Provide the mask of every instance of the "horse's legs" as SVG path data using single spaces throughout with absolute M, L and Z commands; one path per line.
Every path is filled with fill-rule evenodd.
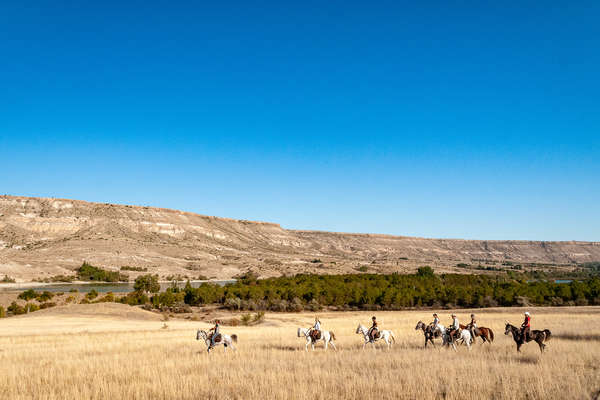
M 308 352 L 308 346 L 310 341 L 311 341 L 309 337 L 307 337 L 307 340 L 305 346 L 305 351 Z
M 333 347 L 336 352 L 337 350 L 337 349 L 333 341 L 330 341 L 331 346 Z
M 328 340 L 324 338 L 324 347 L 326 351 L 328 348 Z

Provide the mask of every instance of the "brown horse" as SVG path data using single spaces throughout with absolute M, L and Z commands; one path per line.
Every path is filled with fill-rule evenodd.
M 432 330 L 430 325 L 426 325 L 424 322 L 420 321 L 416 324 L 415 330 L 422 330 L 424 334 L 425 340 L 425 346 L 426 348 L 429 341 L 434 347 L 435 345 L 433 339 L 437 337 Z
M 483 341 L 483 343 L 487 342 L 491 344 L 493 342 L 494 338 L 494 334 L 491 328 L 483 327 L 477 327 L 472 331 L 473 333 L 473 345 L 475 342 L 475 337 L 481 337 Z M 462 329 L 466 329 L 470 331 L 471 331 L 471 324 L 466 325 L 460 324 L 460 328 Z
M 505 335 L 509 335 L 512 334 L 513 338 L 517 345 L 517 351 L 519 352 L 522 345 L 533 340 L 538 344 L 541 352 L 543 353 L 545 349 L 546 345 L 543 343 L 548 341 L 551 337 L 551 333 L 549 329 L 539 330 L 531 330 L 529 335 L 524 339 L 520 329 L 506 322 Z

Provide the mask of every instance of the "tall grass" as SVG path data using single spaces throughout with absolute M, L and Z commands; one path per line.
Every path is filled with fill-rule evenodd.
M 547 399 L 592 398 L 600 388 L 600 345 L 592 340 L 600 335 L 600 308 L 587 307 L 570 314 L 571 308 L 533 311 L 534 329 L 548 328 L 557 336 L 548 343 L 547 353 L 541 355 L 535 343 L 525 344 L 523 354 L 517 354 L 512 338 L 503 334 L 504 322 L 520 323 L 521 313 L 513 309 L 479 311 L 479 324 L 495 329 L 495 342 L 491 345 L 482 345 L 480 339 L 470 352 L 462 346 L 457 352 L 438 348 L 423 349 L 423 332 L 413 330 L 417 320 L 429 320 L 430 312 L 385 312 L 377 314 L 381 327 L 394 330 L 398 341 L 391 351 L 361 349 L 361 338 L 354 334 L 358 322 L 366 323 L 372 314 L 357 312 L 320 314 L 324 329 L 334 330 L 340 350 L 324 352 L 320 344 L 317 351 L 305 353 L 302 339 L 296 338 L 296 327 L 309 325 L 314 318 L 313 314 L 266 314 L 264 323 L 253 327 L 223 327 L 222 332 L 239 336 L 238 351 L 224 353 L 222 346 L 208 356 L 203 344 L 195 340 L 195 328 L 207 326 L 193 322 L 171 321 L 169 329 L 161 330 L 162 321 L 149 321 L 132 329 L 114 333 L 121 321 L 98 321 L 100 328 L 90 319 L 88 327 L 105 331 L 95 332 L 44 334 L 44 324 L 66 324 L 68 316 L 56 316 L 53 320 L 39 319 L 40 327 L 24 332 L 23 325 L 0 326 L 0 399 L 199 399 L 373 399 L 434 399 L 542 398 Z M 466 320 L 469 311 L 459 311 L 459 318 Z M 577 332 L 583 340 L 568 335 Z

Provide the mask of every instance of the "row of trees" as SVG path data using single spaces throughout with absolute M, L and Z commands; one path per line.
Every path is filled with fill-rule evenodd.
M 542 305 L 577 305 L 600 304 L 600 277 L 566 283 L 556 283 L 549 281 L 530 281 L 502 276 L 455 274 L 435 275 L 430 267 L 421 267 L 417 274 L 408 275 L 392 274 L 385 275 L 369 274 L 334 275 L 298 275 L 291 277 L 259 279 L 251 275 L 242 276 L 236 283 L 223 286 L 212 284 L 204 284 L 194 289 L 189 284 L 183 289 L 172 288 L 160 295 L 176 301 L 182 298 L 186 304 L 194 306 L 218 303 L 234 309 L 289 311 L 299 311 L 303 309 L 317 309 L 323 306 L 362 309 L 382 309 L 393 310 L 417 307 L 476 307 Z M 154 298 L 154 303 L 161 304 L 160 299 Z

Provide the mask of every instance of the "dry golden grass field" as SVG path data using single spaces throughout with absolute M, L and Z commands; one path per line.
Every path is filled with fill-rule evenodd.
M 456 352 L 438 347 L 423 349 L 423 332 L 413 330 L 418 320 L 430 321 L 431 311 L 384 312 L 376 313 L 383 329 L 393 329 L 398 341 L 391 350 L 362 350 L 361 338 L 354 333 L 358 322 L 367 324 L 372 312 L 320 313 L 324 328 L 335 332 L 339 351 L 324 351 L 321 343 L 315 352 L 304 352 L 304 339 L 296 337 L 297 326 L 309 326 L 314 314 L 267 314 L 264 324 L 252 327 L 224 327 L 222 332 L 239 335 L 238 351 L 224 353 L 222 346 L 208 356 L 204 344 L 195 340 L 196 329 L 209 327 L 205 323 L 180 320 L 162 321 L 158 315 L 114 303 L 58 308 L 0 320 L 0 398 L 7 399 L 355 399 L 437 398 L 458 399 L 584 399 L 597 398 L 600 387 L 600 307 L 560 308 L 532 308 L 534 328 L 549 328 L 554 336 L 548 343 L 547 352 L 542 355 L 534 342 L 525 345 L 522 354 L 517 353 L 512 338 L 504 335 L 504 320 L 521 323 L 522 309 L 490 309 L 477 311 L 480 324 L 494 329 L 495 340 L 492 345 L 482 345 L 480 339 L 470 352 L 463 346 Z M 470 311 L 458 310 L 459 320 L 466 321 Z M 440 311 L 443 323 L 448 324 L 450 311 Z

